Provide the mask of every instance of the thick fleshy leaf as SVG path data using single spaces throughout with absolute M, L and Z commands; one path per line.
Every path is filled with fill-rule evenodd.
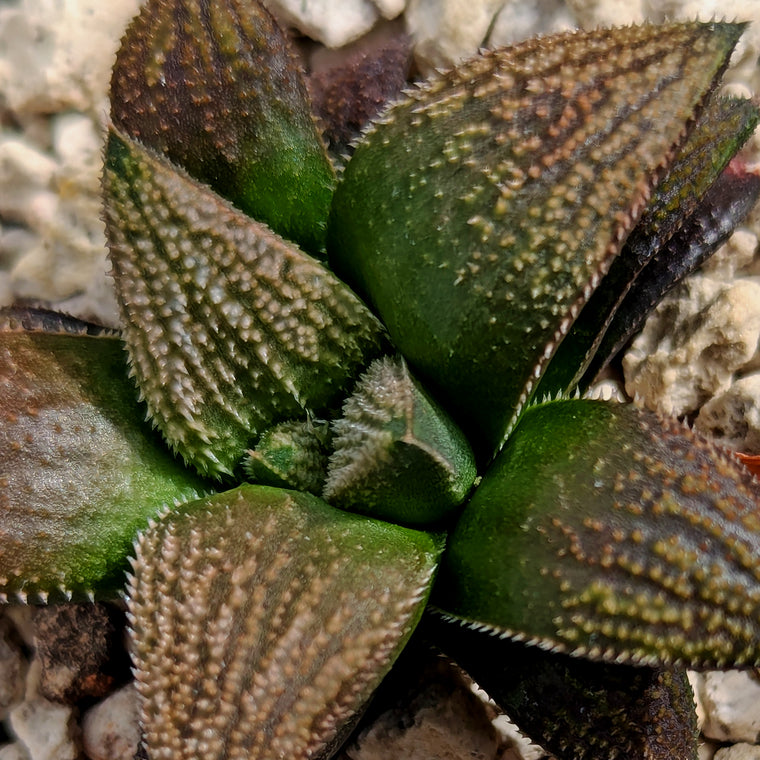
M 137 403 L 135 387 L 127 375 L 126 357 L 121 340 L 114 334 L 95 335 L 95 327 L 46 313 L 0 313 L 0 562 L 0 600 L 53 601 L 95 594 L 114 597 L 124 583 L 124 573 L 136 533 L 168 504 L 196 497 L 205 485 L 171 457 L 145 420 L 145 408 Z
M 429 616 L 423 627 L 424 634 L 466 670 L 470 675 L 531 739 L 561 760 L 596 760 L 616 758 L 655 760 L 698 760 L 698 737 L 694 698 L 685 670 L 607 664 L 549 652 Z
M 686 220 L 681 228 L 648 263 L 619 307 L 580 383 L 581 390 L 587 389 L 599 373 L 643 324 L 647 316 L 673 287 L 704 263 L 729 237 L 753 209 L 760 197 L 760 175 L 731 164 L 721 175 L 704 197 L 694 213 Z
M 604 272 L 646 204 L 650 188 L 686 133 L 686 126 L 723 71 L 742 25 L 688 23 L 568 33 L 531 40 L 507 49 L 489 52 L 424 85 L 390 110 L 360 143 L 335 194 L 327 243 L 337 271 L 366 296 L 385 322 L 396 346 L 487 452 L 499 446 L 561 338 Z
M 462 504 L 477 475 L 473 451 L 463 434 L 446 413 L 412 377 L 403 359 L 386 357 L 372 364 L 344 405 L 343 414 L 333 425 L 333 447 L 324 496 L 331 504 L 379 518 L 411 525 L 429 525 L 443 520 Z
M 243 487 L 169 512 L 141 536 L 128 596 L 134 656 L 147 747 L 153 760 L 303 759 L 328 757 L 403 647 L 421 615 L 441 548 L 433 536 L 342 512 L 309 495 L 259 486 Z
M 301 68 L 276 22 L 260 3 L 246 0 L 149 0 L 126 32 L 113 72 L 111 86 L 112 119 L 120 130 L 163 154 L 250 215 L 314 253 L 323 250 L 326 223 L 334 182 L 334 172 L 316 128 Z
M 353 51 L 336 65 L 316 72 L 310 77 L 309 86 L 313 99 L 315 112 L 324 128 L 324 136 L 332 153 L 343 157 L 351 152 L 354 144 L 367 124 L 378 115 L 387 103 L 399 97 L 408 85 L 408 76 L 413 58 L 411 39 L 404 34 L 388 39 L 379 49 L 372 43 Z
M 750 665 L 760 663 L 760 486 L 736 460 L 676 422 L 669 423 L 633 406 L 581 400 L 548 402 L 528 410 L 468 504 L 451 537 L 433 603 L 451 615 L 550 648 L 600 659 L 653 664 L 682 663 L 697 667 Z
M 266 430 L 253 449 L 247 452 L 242 465 L 249 482 L 304 491 L 317 495 L 321 495 L 327 473 L 330 432 L 327 422 L 309 419 L 302 421 L 286 421 Z
M 115 279 L 133 371 L 153 419 L 170 444 L 203 473 L 230 474 L 259 435 L 274 423 L 303 416 L 305 410 L 320 410 L 340 400 L 342 390 L 380 351 L 383 328 L 356 296 L 322 264 L 240 212 L 162 158 L 127 137 L 112 131 L 108 140 L 104 178 L 107 229 Z
M 750 210 L 757 198 L 745 182 L 730 184 L 720 175 L 732 158 L 755 130 L 760 112 L 750 100 L 716 98 L 706 108 L 663 179 L 655 189 L 646 210 L 602 281 L 563 340 L 540 381 L 536 393 L 538 398 L 572 391 L 593 359 L 597 369 L 610 359 L 611 348 L 620 346 L 637 326 L 630 323 L 635 315 L 639 326 L 666 292 L 707 258 Z M 605 332 L 613 320 L 619 320 L 608 336 Z M 606 348 L 600 354 L 600 344 L 604 338 Z M 627 295 L 630 299 L 623 309 Z M 751 175 L 745 175 L 752 184 Z

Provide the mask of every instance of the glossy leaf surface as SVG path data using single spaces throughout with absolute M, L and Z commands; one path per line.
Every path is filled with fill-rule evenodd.
M 545 403 L 528 410 L 470 501 L 451 536 L 434 603 L 444 611 L 465 620 L 550 648 L 609 661 L 717 667 L 760 663 L 760 486 L 738 462 L 684 427 L 628 405 L 576 400 Z
M 337 272 L 366 296 L 386 324 L 396 347 L 488 452 L 498 447 L 562 336 L 604 272 L 643 209 L 655 178 L 684 136 L 687 123 L 722 71 L 741 30 L 741 25 L 692 23 L 570 33 L 531 40 L 500 51 L 491 51 L 426 84 L 390 110 L 360 143 L 337 189 L 330 222 L 329 251 Z
M 733 184 L 721 175 L 733 156 L 752 134 L 760 116 L 756 106 L 749 100 L 717 98 L 708 104 L 662 180 L 654 190 L 647 208 L 606 275 L 585 306 L 561 344 L 540 381 L 536 394 L 538 399 L 574 389 L 592 360 L 598 370 L 644 320 L 665 293 L 711 254 L 725 235 L 729 234 L 754 204 L 756 197 L 751 188 L 752 178 Z M 699 249 L 701 256 L 689 248 Z M 706 227 L 701 235 L 699 225 Z
M 48 315 L 25 315 L 26 330 L 18 317 L 0 316 L 0 502 L 0 600 L 46 601 L 91 595 L 114 596 L 123 585 L 127 558 L 138 530 L 167 505 L 196 496 L 208 487 L 169 455 L 158 436 L 144 424 L 145 410 L 136 400 L 136 389 L 129 379 L 123 345 L 117 335 L 87 335 L 87 326 L 72 320 L 56 321 Z
M 112 119 L 120 130 L 162 154 L 258 220 L 316 254 L 323 249 L 327 217 L 335 175 L 315 125 L 301 68 L 277 23 L 262 4 L 240 0 L 153 0 L 145 3 L 127 31 L 113 71 L 111 86 Z
M 309 495 L 259 486 L 242 486 L 230 492 L 184 506 L 165 515 L 141 536 L 128 595 L 134 654 L 147 747 L 153 760 L 226 760 L 254 757 L 258 760 L 322 758 L 328 755 L 402 649 L 422 613 L 441 548 L 439 541 L 429 535 L 342 512 Z
M 380 352 L 383 328 L 356 296 L 318 261 L 246 216 L 162 158 L 113 130 L 108 140 L 104 181 L 110 253 L 133 371 L 154 421 L 171 445 L 200 472 L 229 476 L 258 435 L 275 423 L 339 403 L 344 386 Z
M 442 408 L 431 398 L 411 375 L 404 361 L 387 357 L 373 363 L 344 405 L 343 414 L 333 425 L 333 443 L 335 450 L 331 457 L 324 496 L 331 504 L 379 518 L 411 525 L 428 525 L 441 522 L 462 504 L 472 486 L 477 474 L 473 452 L 465 437 Z

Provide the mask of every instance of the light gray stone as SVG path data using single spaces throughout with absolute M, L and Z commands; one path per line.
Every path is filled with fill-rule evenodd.
M 54 158 L 18 134 L 0 132 L 0 187 L 13 190 L 0 193 L 0 215 L 7 221 L 26 224 L 38 218 L 50 216 L 50 210 L 55 204 L 55 195 L 52 190 L 54 176 L 58 165 Z
M 22 703 L 10 712 L 8 722 L 13 733 L 26 750 L 31 760 L 79 760 L 80 750 L 73 738 L 75 732 L 72 708 L 50 702 L 41 698 L 35 698 Z
M 701 698 L 706 710 L 706 718 L 703 728 L 704 736 L 720 741 L 756 743 L 760 737 L 760 683 L 747 671 L 735 671 L 709 672 L 705 674 L 701 689 Z
M 16 114 L 49 113 L 71 109 L 90 112 L 94 117 L 99 118 L 118 41 L 128 21 L 138 10 L 141 0 L 114 0 L 104 3 L 99 0 L 73 0 L 69 2 L 54 0 L 22 0 L 13 6 L 0 8 L 0 89 L 7 106 Z
M 642 332 L 635 340 L 623 361 L 627 393 L 647 407 L 673 416 L 695 412 L 711 397 L 727 390 L 736 372 L 749 364 L 757 352 L 760 335 L 760 283 L 747 277 L 727 284 L 702 276 L 691 278 L 667 297 L 648 320 Z
M 583 28 L 592 28 L 600 26 L 623 25 L 645 21 L 646 13 L 643 0 L 567 0 L 568 7 L 574 12 L 578 25 Z
M 84 749 L 90 760 L 133 760 L 138 748 L 140 740 L 138 697 L 134 684 L 130 683 L 114 693 L 85 713 L 82 723 L 82 736 Z
M 574 28 L 577 22 L 563 0 L 538 0 L 529 4 L 521 0 L 512 0 L 504 3 L 496 18 L 488 40 L 488 47 L 494 47 L 511 44 L 538 34 L 544 34 Z
M 415 44 L 415 56 L 420 67 L 426 72 L 438 67 L 447 68 L 459 61 L 475 54 L 480 46 L 486 43 L 490 28 L 504 0 L 419 0 L 409 0 L 405 16 L 407 30 Z
M 404 10 L 406 6 L 406 0 L 373 0 L 374 5 L 375 5 L 383 18 L 390 20 L 399 16 Z
M 373 27 L 381 16 L 377 6 L 370 0 L 268 0 L 267 5 L 277 17 L 287 24 L 293 26 L 305 35 L 330 47 L 340 47 L 359 38 Z
M 719 749 L 714 756 L 714 760 L 760 760 L 760 746 L 752 745 L 744 743 L 740 743 L 732 746 Z
M 18 743 L 13 743 L 11 744 L 7 744 L 0 747 L 0 760 L 30 760 L 30 757 L 23 747 L 23 746 Z

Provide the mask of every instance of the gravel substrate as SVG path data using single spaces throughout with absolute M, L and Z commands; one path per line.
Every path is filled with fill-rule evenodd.
M 137 0 L 71 0 L 0 0 L 0 305 L 23 299 L 48 302 L 83 316 L 116 325 L 116 308 L 108 279 L 99 195 L 102 132 L 107 112 L 106 89 L 116 46 L 125 26 L 140 4 Z M 140 756 L 135 698 L 124 641 L 123 612 L 118 605 L 69 605 L 51 609 L 0 608 L 0 760 L 130 760 Z M 760 454 L 760 257 L 758 253 L 760 214 L 758 210 L 707 267 L 673 292 L 653 316 L 624 359 L 625 391 L 640 404 L 692 420 L 696 427 L 747 453 Z M 570 27 L 670 18 L 721 17 L 725 5 L 713 0 L 540 0 L 531 3 L 496 0 L 279 0 L 270 6 L 296 31 L 316 70 L 369 41 L 376 46 L 406 30 L 411 37 L 417 68 L 424 72 L 471 54 L 480 44 L 503 44 L 532 34 Z M 534 760 L 544 755 L 519 736 L 489 704 L 477 699 L 461 674 L 439 662 L 427 663 L 415 691 L 356 737 L 345 754 L 353 760 L 387 757 Z M 760 684 L 752 672 L 693 674 L 704 741 L 703 760 L 760 760 Z M 728 80 L 734 93 L 760 92 L 760 2 L 747 0 L 731 4 L 733 18 L 755 21 L 740 44 Z M 754 137 L 745 153 L 752 164 L 760 153 L 760 142 Z

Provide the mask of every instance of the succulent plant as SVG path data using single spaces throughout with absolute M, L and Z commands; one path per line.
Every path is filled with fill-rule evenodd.
M 114 70 L 103 183 L 110 254 L 123 325 L 118 333 L 50 312 L 17 308 L 3 312 L 0 329 L 0 589 L 6 603 L 126 596 L 146 751 L 151 758 L 327 758 L 336 750 L 412 635 L 430 641 L 462 664 L 538 741 L 561 758 L 696 758 L 695 718 L 685 669 L 760 665 L 760 486 L 738 461 L 682 424 L 629 405 L 580 396 L 664 292 L 724 240 L 760 194 L 760 180 L 734 157 L 759 120 L 753 104 L 714 94 L 743 25 L 689 22 L 565 33 L 487 52 L 405 92 L 363 129 L 346 155 L 329 156 L 322 137 L 332 115 L 327 107 L 315 121 L 302 68 L 274 19 L 253 0 L 149 0 L 127 31 Z

